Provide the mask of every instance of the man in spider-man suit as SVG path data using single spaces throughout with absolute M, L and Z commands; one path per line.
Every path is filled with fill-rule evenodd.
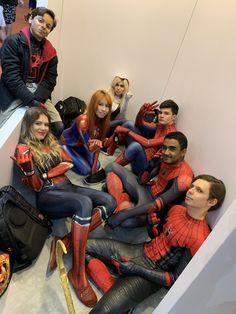
M 138 178 L 132 173 L 125 168 L 115 163 L 109 164 L 106 168 L 106 181 L 108 192 L 117 200 L 117 207 L 114 214 L 108 220 L 109 225 L 114 228 L 120 225 L 123 227 L 134 227 L 146 225 L 147 217 L 150 224 L 157 224 L 160 218 L 164 217 L 168 211 L 169 205 L 183 202 L 187 190 L 191 184 L 193 176 L 192 170 L 184 158 L 187 148 L 187 138 L 182 132 L 173 132 L 166 135 L 162 147 L 161 158 L 152 159 L 148 166 Z M 157 175 L 157 178 L 152 178 Z M 156 216 L 158 213 L 158 219 Z
M 222 204 L 225 194 L 225 187 L 222 181 L 215 178 L 209 175 L 200 175 L 195 178 L 187 192 L 185 200 L 185 206 L 180 205 L 176 205 L 171 208 L 169 212 L 161 234 L 154 238 L 149 242 L 141 244 L 133 245 L 109 239 L 90 239 L 87 244 L 88 264 L 87 270 L 91 277 L 104 293 L 106 292 L 90 313 L 107 313 L 114 313 L 118 314 L 128 310 L 164 286 L 169 287 L 173 284 L 209 234 L 210 230 L 206 218 L 208 210 L 214 210 Z M 105 264 L 109 265 L 117 269 L 120 276 L 116 280 L 109 272 Z

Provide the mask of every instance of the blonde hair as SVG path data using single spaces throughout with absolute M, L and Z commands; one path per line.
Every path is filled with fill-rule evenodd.
M 125 86 L 124 93 L 122 96 L 122 97 L 126 94 L 128 93 L 129 89 L 129 80 L 126 78 L 118 76 L 115 76 L 112 81 L 111 84 L 111 92 L 113 92 L 113 97 L 115 96 L 115 92 L 114 92 L 116 84 L 120 82 L 124 83 L 124 88 Z
M 102 140 L 106 137 L 105 136 L 110 124 L 110 120 L 112 104 L 112 100 L 110 95 L 109 94 L 109 93 L 104 90 L 97 90 L 92 96 L 87 109 L 88 127 L 89 127 L 90 137 L 93 138 L 94 136 L 95 127 L 99 127 L 99 139 Z M 96 112 L 97 109 L 99 104 L 102 100 L 105 100 L 109 106 L 109 111 L 107 115 L 103 118 L 101 119 L 97 117 Z
M 50 159 L 54 159 L 55 157 L 60 159 L 61 148 L 58 142 L 54 136 L 51 132 L 49 126 L 49 131 L 45 137 L 42 141 L 36 138 L 32 131 L 32 126 L 38 118 L 42 115 L 47 116 L 49 124 L 50 127 L 51 120 L 49 115 L 47 111 L 41 108 L 37 107 L 32 107 L 26 111 L 22 121 L 20 135 L 20 143 L 24 143 L 32 149 L 33 155 L 34 160 L 37 165 L 44 169 L 44 164 L 46 160 Z M 42 144 L 49 148 L 49 151 L 47 152 L 42 151 L 41 143 Z

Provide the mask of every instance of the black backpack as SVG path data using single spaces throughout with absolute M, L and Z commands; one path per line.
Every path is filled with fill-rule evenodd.
M 64 124 L 64 127 L 65 129 L 70 127 L 76 117 L 80 115 L 85 112 L 86 108 L 86 103 L 82 100 L 78 98 L 71 96 L 69 97 L 63 101 L 59 101 L 55 106 L 55 107 L 59 113 Z
M 51 232 L 51 221 L 42 215 L 39 210 L 29 204 L 20 193 L 19 193 L 11 186 L 5 186 L 0 189 L 0 250 L 10 254 L 11 259 L 14 263 L 14 271 L 22 269 L 30 265 L 34 259 L 38 256 L 44 244 L 46 239 Z

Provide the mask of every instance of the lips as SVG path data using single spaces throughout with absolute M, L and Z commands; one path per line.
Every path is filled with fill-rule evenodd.
M 189 201 L 187 200 L 193 200 L 187 195 L 186 194 L 185 200 Z
M 41 137 L 46 135 L 46 133 L 44 132 L 38 132 L 38 135 L 41 136 Z
M 41 36 L 46 36 L 45 32 L 41 30 L 38 31 Z
M 103 117 L 107 114 L 105 113 L 100 113 L 102 112 L 98 113 L 100 117 L 101 116 Z
M 169 156 L 165 156 L 164 154 L 163 159 L 171 159 L 171 157 Z

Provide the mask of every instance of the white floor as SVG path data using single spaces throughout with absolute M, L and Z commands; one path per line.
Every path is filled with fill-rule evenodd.
M 13 274 L 10 284 L 7 290 L 0 300 L 0 313 L 5 314 L 23 314 L 28 313 L 32 314 L 59 313 L 64 314 L 68 313 L 67 307 L 62 288 L 60 283 L 59 274 L 57 269 L 49 276 L 47 276 L 47 266 L 49 257 L 50 245 L 53 234 L 56 234 L 60 236 L 64 235 L 70 229 L 70 219 L 62 219 L 53 222 L 53 233 L 47 240 L 40 255 L 32 265 L 24 270 Z M 138 239 L 143 242 L 147 236 L 143 228 L 132 229 L 129 233 L 125 232 L 125 240 L 124 237 L 124 232 L 117 227 L 114 231 L 106 232 L 101 226 L 98 229 L 91 233 L 90 237 L 106 237 L 119 239 L 132 242 Z M 76 313 L 84 314 L 89 313 L 90 309 L 82 304 L 77 298 L 72 288 L 71 291 Z M 153 298 L 139 307 L 132 313 L 151 313 L 155 307 L 151 304 L 156 302 Z M 82 181 L 83 178 L 70 171 L 69 170 L 68 175 L 73 184 L 84 185 Z M 114 157 L 108 157 L 101 154 L 100 160 L 103 166 L 114 159 Z M 64 258 L 66 267 L 69 271 L 71 264 L 71 255 L 69 254 Z M 93 286 L 99 299 L 101 296 L 100 292 Z M 101 189 L 101 184 L 91 186 L 97 189 Z M 119 154 L 117 150 L 116 155 Z

